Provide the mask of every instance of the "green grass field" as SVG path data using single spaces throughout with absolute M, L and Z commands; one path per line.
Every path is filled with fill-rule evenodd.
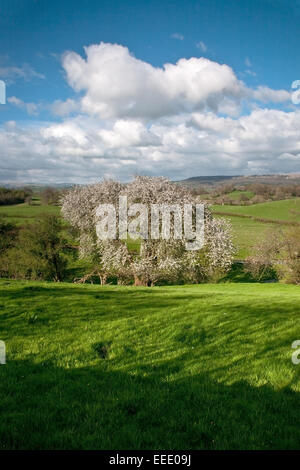
M 239 196 L 243 195 L 250 199 L 254 196 L 254 193 L 252 191 L 248 191 L 244 190 L 243 191 L 239 190 L 235 190 L 230 193 L 226 194 L 228 195 L 226 196 L 232 199 L 238 199 L 239 197 Z
M 230 284 L 145 288 L 44 283 L 0 280 L 0 339 L 7 343 L 7 364 L 0 366 L 0 449 L 300 449 L 300 415 L 299 411 L 300 367 L 291 363 L 291 343 L 299 337 L 299 316 L 300 294 L 299 287 L 276 284 Z
M 286 230 L 286 226 L 279 225 L 270 223 L 263 223 L 250 219 L 233 216 L 222 216 L 230 220 L 232 227 L 233 241 L 237 251 L 235 257 L 237 259 L 244 259 L 250 254 L 252 249 L 255 245 L 257 241 L 265 236 L 269 230 Z M 223 217 L 220 215 L 215 215 L 215 217 Z M 230 206 L 225 206 L 228 208 Z
M 256 204 L 248 206 L 213 205 L 212 209 L 214 213 L 219 213 L 214 216 L 221 217 L 221 213 L 231 213 L 237 215 L 223 215 L 231 221 L 235 245 L 237 249 L 236 258 L 243 259 L 250 254 L 252 248 L 258 240 L 264 236 L 268 230 L 285 230 L 290 226 L 282 224 L 275 224 L 271 222 L 265 222 L 254 220 L 250 218 L 238 217 L 238 214 L 279 221 L 300 222 L 300 198 Z
M 236 206 L 216 205 L 212 206 L 213 211 L 224 212 L 230 212 L 235 214 L 239 214 L 246 215 L 274 220 L 280 220 L 289 221 L 300 222 L 300 197 L 292 199 L 277 201 L 255 204 L 247 206 Z
M 34 222 L 34 220 L 43 214 L 53 214 L 60 215 L 60 207 L 56 206 L 48 205 L 43 205 L 39 204 L 29 205 L 26 203 L 21 203 L 23 204 L 0 206 L 0 215 L 4 216 L 6 220 L 19 225 L 24 225 L 28 223 Z

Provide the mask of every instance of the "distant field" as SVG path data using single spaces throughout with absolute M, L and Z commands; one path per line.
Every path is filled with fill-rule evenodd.
M 2 214 L 6 219 L 18 225 L 22 225 L 32 221 L 39 216 L 45 213 L 50 214 L 60 214 L 60 207 L 56 206 L 35 204 L 36 205 L 29 205 L 26 203 L 15 205 L 0 206 L 0 215 Z
M 291 343 L 299 337 L 299 314 L 300 296 L 299 287 L 276 284 L 223 284 L 145 288 L 25 282 L 0 280 L 0 339 L 7 343 L 7 364 L 0 367 L 0 449 L 7 449 L 300 449 L 299 378 L 300 369 L 291 362 Z
M 233 236 L 234 242 L 237 252 L 235 258 L 238 259 L 243 259 L 247 257 L 250 253 L 253 246 L 255 246 L 256 241 L 265 235 L 268 230 L 284 230 L 287 228 L 280 225 L 267 223 L 262 223 L 254 221 L 250 219 L 235 217 L 225 216 L 225 218 L 230 220 L 232 227 Z M 221 215 L 215 215 L 215 217 L 222 217 Z
M 277 224 L 259 221 L 248 218 L 238 217 L 239 214 L 266 219 L 292 222 L 300 222 L 300 198 L 287 200 L 275 201 L 247 206 L 212 205 L 213 212 L 219 212 L 237 214 L 232 216 L 228 215 L 223 216 L 230 220 L 232 225 L 235 244 L 238 250 L 235 258 L 242 259 L 249 255 L 251 251 L 251 247 L 255 245 L 256 241 L 264 235 L 266 231 L 271 229 L 274 231 L 287 229 L 288 225 Z M 221 217 L 221 215 L 214 215 L 217 217 Z
M 279 220 L 293 221 L 300 222 L 300 197 L 292 199 L 262 203 L 246 206 L 236 206 L 216 205 L 212 206 L 213 211 L 224 212 L 228 212 L 245 215 L 249 215 L 255 217 L 259 217 L 268 219 Z
M 242 191 L 236 190 L 232 192 L 227 194 L 226 196 L 232 199 L 238 199 L 239 196 L 243 195 L 249 198 L 249 199 L 253 197 L 254 195 L 255 194 L 251 191 Z

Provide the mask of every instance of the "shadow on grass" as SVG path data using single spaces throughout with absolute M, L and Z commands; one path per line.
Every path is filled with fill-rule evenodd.
M 174 381 L 168 381 L 169 364 L 165 363 L 158 368 L 145 367 L 133 374 L 109 370 L 109 360 L 99 359 L 99 366 L 76 369 L 57 368 L 52 362 L 36 364 L 29 361 L 9 362 L 4 366 L 0 366 L 0 449 L 300 449 L 300 427 L 299 394 L 287 388 L 275 392 L 270 386 L 253 387 L 243 381 L 228 385 L 213 381 L 206 375 L 195 375 Z
M 44 283 L 44 285 L 35 284 L 28 285 L 24 284 L 15 289 L 14 281 L 2 282 L 0 288 L 0 312 L 1 316 L 0 333 L 6 337 L 6 331 L 20 335 L 29 336 L 38 328 L 45 326 L 45 334 L 48 334 L 47 325 L 53 326 L 59 321 L 61 326 L 68 328 L 71 320 L 73 325 L 82 322 L 88 322 L 108 319 L 112 322 L 132 318 L 139 318 L 142 313 L 156 313 L 162 310 L 168 312 L 172 309 L 177 309 L 182 304 L 182 310 L 186 311 L 188 302 L 196 299 L 203 302 L 223 295 L 219 293 L 213 293 L 201 292 L 201 285 L 198 293 L 193 292 L 190 298 L 186 291 L 164 288 L 131 287 L 105 286 L 82 286 L 64 284 Z
M 133 296 L 136 300 L 151 296 L 151 299 L 161 302 L 168 304 L 172 303 L 176 304 L 178 299 L 188 298 L 193 299 L 197 298 L 202 299 L 213 297 L 217 297 L 223 295 L 215 292 L 211 293 L 201 292 L 201 284 L 197 293 L 193 292 L 190 297 L 184 290 L 172 291 L 163 287 L 156 288 L 144 287 L 122 286 L 121 291 L 119 286 L 91 286 L 93 289 L 85 289 L 86 285 L 75 286 L 76 284 L 69 287 L 65 284 L 54 284 L 49 282 L 49 287 L 37 285 L 23 286 L 16 289 L 12 289 L 13 281 L 8 283 L 9 290 L 3 282 L 0 289 L 0 299 L 6 300 L 29 299 L 37 298 L 41 296 L 47 300 L 58 299 L 62 297 L 88 297 L 95 300 L 108 300 L 113 299 L 115 302 L 118 298 L 123 301 L 125 297 L 132 299 Z M 174 289 L 179 286 L 173 286 Z

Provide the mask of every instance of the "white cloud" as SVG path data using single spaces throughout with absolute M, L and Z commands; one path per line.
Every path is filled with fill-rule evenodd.
M 180 41 L 184 40 L 184 36 L 182 34 L 178 33 L 173 33 L 170 37 L 173 39 L 182 40 Z
M 260 101 L 264 103 L 270 102 L 277 103 L 289 101 L 291 100 L 291 93 L 286 90 L 274 90 L 269 88 L 265 86 L 259 86 L 253 93 L 253 98 Z
M 32 102 L 27 102 L 27 103 L 20 99 L 14 96 L 12 96 L 7 98 L 7 102 L 21 109 L 25 109 L 29 115 L 36 115 L 37 113 L 38 108 L 36 104 Z
M 67 99 L 66 101 L 56 100 L 50 107 L 51 111 L 56 115 L 61 116 L 66 116 L 76 111 L 79 111 L 79 103 L 72 99 Z
M 280 161 L 281 160 L 286 160 L 295 161 L 299 163 L 300 161 L 300 153 L 295 154 L 287 153 L 289 152 L 284 152 L 278 157 Z
M 200 42 L 196 43 L 196 47 L 200 49 L 201 49 L 201 51 L 205 53 L 207 51 L 207 47 L 205 43 L 202 41 L 198 41 Z
M 300 143 L 299 124 L 300 112 L 287 112 L 275 110 L 259 109 L 254 111 L 249 115 L 236 119 L 220 117 L 211 112 L 207 113 L 199 112 L 158 120 L 149 125 L 144 124 L 140 121 L 119 119 L 100 121 L 96 118 L 80 116 L 75 118 L 68 119 L 61 123 L 49 124 L 42 127 L 31 127 L 23 128 L 11 122 L 0 131 L 0 163 L 2 179 L 8 181 L 14 179 L 17 170 L 17 178 L 21 181 L 51 182 L 58 181 L 72 181 L 77 182 L 94 181 L 102 177 L 117 177 L 127 181 L 135 173 L 143 173 L 155 175 L 163 174 L 177 179 L 200 174 L 232 174 L 300 171 Z
M 108 148 L 115 148 L 119 149 L 123 147 L 144 147 L 152 145 L 155 146 L 159 145 L 160 139 L 154 134 L 149 130 L 147 130 L 141 122 L 124 120 L 117 120 L 113 125 L 112 130 L 104 129 L 100 130 L 98 134 L 104 144 Z
M 68 82 L 75 91 L 84 93 L 81 102 L 81 111 L 91 115 L 96 115 L 102 118 L 111 118 L 115 117 L 153 119 L 161 117 L 199 109 L 209 108 L 217 111 L 218 107 L 226 97 L 240 99 L 245 92 L 244 85 L 237 78 L 229 66 L 216 63 L 205 58 L 180 59 L 175 65 L 168 63 L 162 68 L 155 67 L 132 56 L 126 47 L 110 44 L 101 43 L 100 45 L 93 45 L 85 48 L 86 55 L 85 59 L 73 52 L 66 53 L 63 58 L 63 66 L 65 70 Z
M 46 77 L 42 74 L 37 72 L 28 64 L 24 64 L 20 67 L 12 66 L 0 66 L 0 78 L 5 80 L 7 84 L 8 83 L 11 83 L 18 79 L 22 79 L 26 81 L 30 81 L 34 78 L 43 79 Z

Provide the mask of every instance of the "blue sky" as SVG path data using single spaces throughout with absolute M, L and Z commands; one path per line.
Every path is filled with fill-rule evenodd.
M 112 176 L 127 179 L 132 171 L 150 174 L 163 174 L 175 178 L 198 174 L 234 174 L 256 172 L 300 171 L 298 154 L 297 125 L 298 109 L 282 92 L 291 92 L 291 82 L 300 78 L 299 45 L 300 1 L 263 0 L 149 1 L 59 0 L 0 0 L 0 78 L 7 84 L 7 105 L 0 105 L 0 122 L 3 141 L 7 146 L 7 152 L 0 150 L 0 161 L 5 161 L 1 180 L 20 181 L 50 180 L 89 181 L 98 176 Z M 148 77 L 146 70 L 149 64 L 155 70 L 163 69 L 165 63 L 175 64 L 182 59 L 203 58 L 210 60 L 208 74 L 220 74 L 222 70 L 212 64 L 229 66 L 236 80 L 243 84 L 248 93 L 265 87 L 263 100 L 261 94 L 245 98 L 245 92 L 231 90 L 224 98 L 239 104 L 239 111 L 228 113 L 218 99 L 218 105 L 211 106 L 211 97 L 206 97 L 205 105 L 197 98 L 188 98 L 184 105 L 178 105 L 176 112 L 169 107 L 165 114 L 161 109 L 143 115 L 142 107 L 135 113 L 126 115 L 116 104 L 117 99 L 123 104 L 125 97 L 119 93 L 106 102 L 102 95 L 98 107 L 77 105 L 81 98 L 96 102 L 99 97 L 93 81 L 84 82 L 84 74 L 96 75 L 100 86 L 103 66 L 101 51 L 97 57 L 100 65 L 85 66 L 79 79 L 75 83 L 72 77 L 75 65 L 63 62 L 67 50 L 72 61 L 75 53 L 87 60 L 83 47 L 102 43 L 125 47 L 145 68 L 141 80 Z M 258 150 L 253 143 L 246 146 L 233 131 L 237 123 L 253 133 L 253 123 L 262 118 L 261 124 L 270 128 L 281 119 L 285 121 L 278 127 L 291 134 L 289 141 L 280 142 L 278 155 L 277 128 L 267 144 L 260 141 L 261 136 L 257 136 Z M 61 150 L 67 127 L 72 135 L 77 128 L 86 135 L 75 142 L 73 161 L 70 146 Z M 36 154 L 28 160 L 25 156 L 29 149 L 14 146 L 9 139 L 12 132 L 22 142 L 30 141 L 37 145 Z M 182 142 L 171 148 L 163 126 L 172 126 L 175 134 L 182 132 Z M 91 128 L 101 138 L 93 152 L 88 152 L 82 143 L 88 133 L 88 141 L 95 143 Z M 62 103 L 69 99 L 73 100 L 68 113 L 58 112 L 53 103 Z M 220 150 L 224 137 L 220 119 L 227 119 L 225 126 L 229 127 L 223 154 Z M 213 149 L 208 136 L 217 129 L 220 146 Z M 124 78 L 117 83 L 120 90 L 133 75 L 124 65 Z M 110 68 L 107 73 L 113 83 L 116 73 L 122 74 L 122 70 Z M 134 67 L 136 88 L 140 90 L 138 63 Z M 130 89 L 130 98 L 143 100 L 143 91 L 138 91 L 135 97 Z M 122 137 L 125 130 L 134 137 L 126 143 Z M 269 90 L 282 90 L 272 100 Z M 51 128 L 51 124 L 64 126 L 64 132 Z M 190 134 L 191 124 L 197 121 L 195 135 Z M 206 147 L 196 144 L 199 138 L 206 140 Z M 174 82 L 178 72 L 174 69 L 171 81 Z M 252 115 L 252 122 L 239 120 Z M 268 110 L 267 122 L 262 110 Z M 37 149 L 48 147 L 44 154 Z M 230 150 L 229 139 L 235 139 Z M 180 84 L 184 94 L 190 93 Z M 144 133 L 152 129 L 150 138 Z M 213 100 L 220 89 L 213 91 Z M 113 135 L 106 132 L 117 132 L 112 143 Z M 111 48 L 108 53 L 114 54 L 115 49 Z M 280 110 L 284 115 L 274 114 Z

